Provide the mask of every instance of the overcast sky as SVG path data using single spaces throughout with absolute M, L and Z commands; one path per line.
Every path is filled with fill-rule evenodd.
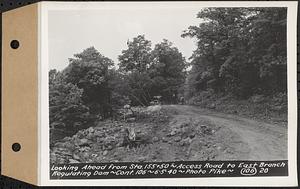
M 152 42 L 152 45 L 159 43 L 164 39 L 167 39 L 173 43 L 186 58 L 189 58 L 196 47 L 195 42 L 189 38 L 181 38 L 181 33 L 191 25 L 198 25 L 200 20 L 195 17 L 201 8 L 191 6 L 189 7 L 172 9 L 172 7 L 167 9 L 154 8 L 132 9 L 89 10 L 51 10 L 48 15 L 49 55 L 49 65 L 50 69 L 56 69 L 61 70 L 68 65 L 68 58 L 72 58 L 74 54 L 82 52 L 86 48 L 93 46 L 103 55 L 110 58 L 117 64 L 118 62 L 118 55 L 120 55 L 122 50 L 127 48 L 126 40 L 130 40 L 138 35 L 144 34 L 146 38 Z

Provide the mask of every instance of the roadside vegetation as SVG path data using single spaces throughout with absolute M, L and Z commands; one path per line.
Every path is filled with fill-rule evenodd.
M 192 68 L 187 76 L 184 90 L 184 94 L 189 103 L 223 111 L 229 113 L 241 114 L 247 116 L 267 119 L 278 118 L 285 122 L 287 118 L 287 82 L 286 17 L 287 12 L 285 8 L 210 8 L 205 9 L 198 13 L 197 17 L 203 21 L 199 26 L 191 26 L 181 35 L 184 37 L 190 37 L 197 40 L 197 48 L 190 59 Z

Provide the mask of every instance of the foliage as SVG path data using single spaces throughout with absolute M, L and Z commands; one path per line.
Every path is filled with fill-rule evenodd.
M 121 71 L 130 72 L 136 72 L 143 73 L 147 71 L 151 62 L 151 42 L 148 40 L 146 40 L 144 35 L 138 35 L 137 37 L 133 38 L 133 41 L 127 41 L 128 49 L 122 51 L 122 53 L 119 57 L 120 64 L 119 65 Z
M 183 85 L 186 76 L 185 71 L 186 63 L 184 58 L 177 48 L 173 47 L 172 43 L 165 39 L 159 44 L 157 44 L 152 52 L 152 56 L 155 58 L 151 65 L 149 74 L 152 81 L 151 89 L 151 93 L 153 96 L 157 95 L 161 95 L 164 101 L 169 103 L 174 102 L 178 93 L 179 88 Z
M 49 110 L 50 128 L 51 132 L 57 131 L 62 132 L 66 134 L 73 134 L 78 130 L 86 127 L 86 124 L 90 121 L 90 117 L 89 108 L 83 104 L 81 99 L 83 90 L 78 88 L 77 86 L 71 83 L 66 83 L 64 76 L 61 72 L 57 72 L 56 70 L 51 70 L 49 73 Z
M 68 67 L 64 69 L 63 73 L 66 77 L 66 81 L 73 84 L 78 86 L 81 89 L 83 89 L 82 99 L 84 104 L 89 107 L 92 114 L 100 114 L 101 116 L 108 117 L 110 112 L 111 112 L 110 101 L 111 92 L 108 85 L 109 74 L 109 67 L 113 65 L 112 60 L 101 55 L 93 46 L 89 48 L 85 49 L 82 53 L 73 55 L 76 58 L 71 58 Z
M 286 53 L 286 8 L 206 8 L 199 12 L 197 17 L 203 21 L 197 26 L 191 26 L 183 33 L 182 37 L 191 37 L 197 39 L 197 48 L 194 52 L 191 62 L 193 67 L 187 81 L 188 88 L 191 93 L 196 91 L 212 89 L 217 93 L 232 94 L 239 98 L 247 98 L 254 94 L 267 94 L 284 91 L 286 90 Z M 187 91 L 186 96 L 192 96 Z
M 110 102 L 110 104 L 113 110 L 113 112 L 118 109 L 123 108 L 124 105 L 129 104 L 130 104 L 130 100 L 128 96 L 128 91 L 129 87 L 124 75 L 117 70 L 115 69 L 110 69 L 108 75 L 108 81 L 109 91 L 111 91 Z
M 185 79 L 185 68 L 186 62 L 182 55 L 176 47 L 173 47 L 172 43 L 166 40 L 160 43 L 155 45 L 154 49 L 151 49 L 151 42 L 143 36 L 139 35 L 131 41 L 127 41 L 128 49 L 124 50 L 119 57 L 120 65 L 120 71 L 125 74 L 126 81 L 128 81 L 128 89 L 126 92 L 130 99 L 133 105 L 149 105 L 154 96 L 162 96 L 162 100 L 167 103 L 169 103 L 175 100 L 171 98 L 176 98 L 178 91 L 183 84 Z
M 185 75 L 183 71 L 185 67 L 185 61 L 178 49 L 173 47 L 171 43 L 165 40 L 161 44 L 157 44 L 153 50 L 151 48 L 151 42 L 142 36 L 138 36 L 128 43 L 128 49 L 123 51 L 119 57 L 120 61 L 119 69 L 112 68 L 113 62 L 99 53 L 94 47 L 87 48 L 80 53 L 69 59 L 70 63 L 65 69 L 60 72 L 53 70 L 49 71 L 49 82 L 50 100 L 49 98 L 51 128 L 59 129 L 63 131 L 72 131 L 78 129 L 87 125 L 87 121 L 97 118 L 104 118 L 113 117 L 125 104 L 148 106 L 154 95 L 164 95 L 166 100 L 179 89 L 185 79 Z

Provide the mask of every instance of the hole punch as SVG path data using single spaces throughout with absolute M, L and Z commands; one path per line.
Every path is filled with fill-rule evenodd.
M 20 44 L 18 40 L 12 40 L 10 44 L 11 48 L 14 49 L 15 49 L 19 48 Z
M 14 143 L 12 146 L 12 150 L 15 152 L 16 152 L 20 151 L 21 147 L 22 146 L 18 143 Z

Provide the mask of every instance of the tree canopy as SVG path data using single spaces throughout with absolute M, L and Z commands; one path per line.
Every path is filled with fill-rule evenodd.
M 112 117 L 117 110 L 127 104 L 133 105 L 148 106 L 153 99 L 155 95 L 161 95 L 166 103 L 173 94 L 177 94 L 179 89 L 183 84 L 185 80 L 185 60 L 177 48 L 173 46 L 171 42 L 165 40 L 161 43 L 156 45 L 154 49 L 151 48 L 151 42 L 140 35 L 127 42 L 128 48 L 122 51 L 122 53 L 119 57 L 119 69 L 113 68 L 114 64 L 112 60 L 104 56 L 93 47 L 88 48 L 70 58 L 68 66 L 60 72 L 53 70 L 49 71 L 49 92 L 50 120 L 52 129 L 73 130 L 88 126 L 88 121 Z
M 286 67 L 286 8 L 206 8 L 199 12 L 197 17 L 203 21 L 197 26 L 190 26 L 182 35 L 182 37 L 189 37 L 197 39 L 197 48 L 194 52 L 191 61 L 193 67 L 190 73 L 188 84 L 192 91 L 206 90 L 211 89 L 215 92 L 219 93 L 232 94 L 240 98 L 247 98 L 254 94 L 268 94 L 286 90 L 286 76 L 284 75 Z

